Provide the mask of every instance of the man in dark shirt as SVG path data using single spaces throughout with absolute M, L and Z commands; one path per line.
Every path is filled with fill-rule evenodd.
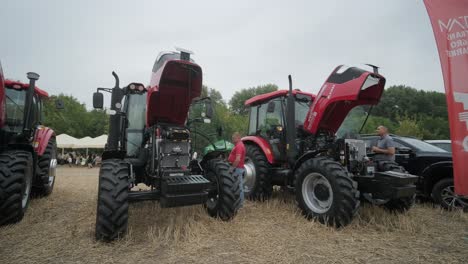
M 377 132 L 380 137 L 380 138 L 377 143 L 377 146 L 373 146 L 372 151 L 377 154 L 374 156 L 374 160 L 379 161 L 394 161 L 395 159 L 395 145 L 393 139 L 389 136 L 388 132 L 388 128 L 385 128 L 387 127 L 381 125 L 377 128 Z

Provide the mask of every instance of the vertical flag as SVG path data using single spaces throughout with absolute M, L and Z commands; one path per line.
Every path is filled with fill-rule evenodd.
M 468 195 L 468 0 L 424 0 L 425 5 L 431 22 L 437 45 L 441 64 L 445 87 L 452 144 L 455 192 L 460 195 Z

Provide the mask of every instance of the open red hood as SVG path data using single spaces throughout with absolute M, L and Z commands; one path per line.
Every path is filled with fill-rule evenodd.
M 5 92 L 4 79 L 2 67 L 0 62 L 0 128 L 3 127 L 5 120 L 5 98 Z
M 190 105 L 193 99 L 201 95 L 202 85 L 202 70 L 200 66 L 191 61 L 176 59 L 173 60 L 169 59 L 155 66 L 155 71 L 153 71 L 149 90 L 148 89 L 146 121 L 148 128 L 158 122 L 169 123 L 179 125 L 183 125 L 186 121 Z
M 382 75 L 354 67 L 349 68 L 345 66 L 341 65 L 334 70 L 322 87 L 316 98 L 311 106 L 304 123 L 304 129 L 310 133 L 315 134 L 320 131 L 334 133 L 338 130 L 350 110 L 356 106 L 361 105 L 374 105 L 378 103 L 383 92 L 386 80 Z

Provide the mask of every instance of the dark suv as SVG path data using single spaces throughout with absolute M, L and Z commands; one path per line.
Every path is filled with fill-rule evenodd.
M 405 168 L 409 173 L 420 176 L 417 183 L 418 193 L 420 196 L 431 199 L 446 209 L 468 209 L 468 197 L 463 197 L 457 196 L 454 192 L 454 187 L 452 161 L 452 154 L 440 148 L 434 146 L 428 143 L 412 137 L 407 137 L 391 135 L 394 140 L 396 149 L 396 154 L 395 159 L 397 163 Z M 371 146 L 375 146 L 380 136 L 375 135 L 363 135 L 362 139 L 366 141 L 368 152 L 370 152 Z M 372 152 L 368 154 L 372 157 Z

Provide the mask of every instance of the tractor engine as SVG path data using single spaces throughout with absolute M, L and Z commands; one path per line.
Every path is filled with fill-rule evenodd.
M 156 144 L 157 156 L 155 154 L 157 167 L 156 171 L 160 171 L 160 175 L 169 176 L 182 176 L 188 173 L 187 167 L 188 168 L 190 161 L 190 133 L 188 129 L 183 127 L 164 127 L 162 126 L 158 128 L 159 134 Z

